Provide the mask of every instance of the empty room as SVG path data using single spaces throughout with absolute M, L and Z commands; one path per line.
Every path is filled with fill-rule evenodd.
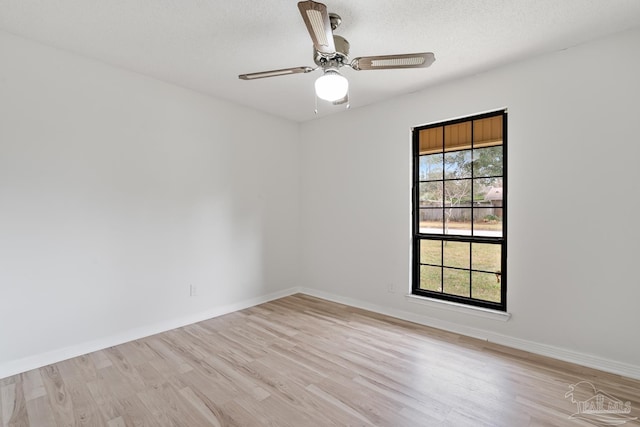
M 639 278 L 640 206 L 640 2 L 636 0 L 286 1 L 0 0 L 0 426 L 454 426 L 640 426 L 640 282 Z

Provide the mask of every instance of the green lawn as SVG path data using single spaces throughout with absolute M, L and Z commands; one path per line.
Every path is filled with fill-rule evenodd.
M 468 297 L 495 302 L 500 302 L 500 285 L 496 273 L 501 271 L 501 246 L 494 244 L 459 242 L 443 242 L 435 240 L 422 240 L 420 249 L 421 255 L 421 263 L 434 265 L 432 266 L 420 266 L 420 288 L 433 291 Z M 441 289 L 442 278 L 444 274 L 445 290 Z

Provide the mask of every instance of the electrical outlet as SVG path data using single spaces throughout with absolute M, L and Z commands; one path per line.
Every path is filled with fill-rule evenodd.
M 197 287 L 194 285 L 190 285 L 190 296 L 193 297 L 198 295 L 197 291 Z
M 395 293 L 395 287 L 393 283 L 389 283 L 387 286 L 387 291 L 390 293 Z

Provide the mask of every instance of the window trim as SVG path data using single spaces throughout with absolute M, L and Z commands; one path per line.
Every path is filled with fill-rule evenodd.
M 473 305 L 465 304 L 439 299 L 417 295 L 409 293 L 405 295 L 406 302 L 407 301 L 414 304 L 418 304 L 432 308 L 479 317 L 500 321 L 509 321 L 511 317 L 511 313 L 504 311 L 486 308 Z
M 412 193 L 411 218 L 412 222 L 411 285 L 411 295 L 430 298 L 458 303 L 473 307 L 479 307 L 503 312 L 507 312 L 507 248 L 508 196 L 508 153 L 507 108 L 489 112 L 436 122 L 412 128 Z M 419 187 L 420 179 L 419 175 L 420 155 L 420 131 L 425 129 L 448 126 L 470 121 L 485 119 L 497 116 L 502 116 L 502 149 L 503 153 L 502 168 L 503 193 L 502 206 L 502 238 L 479 236 L 465 236 L 438 234 L 426 234 L 420 233 L 419 224 Z M 498 303 L 438 292 L 420 289 L 420 240 L 456 241 L 471 242 L 498 242 L 502 245 L 501 258 L 501 302 Z

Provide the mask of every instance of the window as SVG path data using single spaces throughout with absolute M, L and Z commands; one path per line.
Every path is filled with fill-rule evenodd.
M 412 294 L 506 311 L 506 206 L 507 170 L 506 166 L 507 114 L 505 110 L 419 127 L 413 130 L 413 255 Z

